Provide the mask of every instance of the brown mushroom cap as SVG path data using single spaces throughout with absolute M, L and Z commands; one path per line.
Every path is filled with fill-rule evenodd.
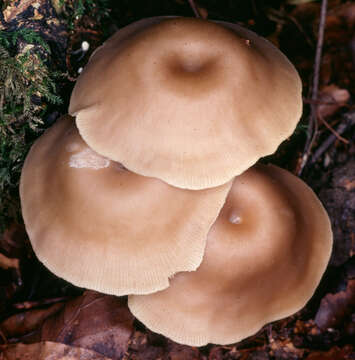
M 136 173 L 159 178 L 175 186 L 193 189 L 212 187 L 225 183 L 251 166 L 261 157 L 273 153 L 281 142 L 292 134 L 301 115 L 302 108 L 301 81 L 294 67 L 280 51 L 265 39 L 235 24 L 219 23 L 196 19 L 159 17 L 140 21 L 123 28 L 95 52 L 77 81 L 71 97 L 69 112 L 76 117 L 76 123 L 83 138 L 95 151 L 122 164 Z
M 86 145 L 80 136 L 71 117 L 67 116 L 60 120 L 35 143 L 27 158 L 22 172 L 20 190 L 24 221 L 34 250 L 38 257 L 52 272 L 76 285 L 116 295 L 149 293 L 169 286 L 168 278 L 178 271 L 191 271 L 196 269 L 202 260 L 207 234 L 222 207 L 232 183 L 211 189 L 198 191 L 175 188 L 157 179 L 144 177 L 126 170 L 119 164 L 97 154 Z
M 259 166 L 253 167 L 235 179 L 222 211 L 209 232 L 205 254 L 201 265 L 194 273 L 179 273 L 172 280 L 168 289 L 150 295 L 129 297 L 129 306 L 133 314 L 149 328 L 178 342 L 195 346 L 201 346 L 208 343 L 227 344 L 239 341 L 257 332 L 264 324 L 290 315 L 302 308 L 313 294 L 328 263 L 332 245 L 332 233 L 329 219 L 325 210 L 312 190 L 298 178 L 286 171 L 274 166 Z

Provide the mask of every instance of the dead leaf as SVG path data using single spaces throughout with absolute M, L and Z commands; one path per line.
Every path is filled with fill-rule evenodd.
M 268 354 L 267 350 L 260 350 L 252 351 L 244 350 L 246 351 L 241 351 L 242 356 L 237 358 L 237 359 L 244 360 L 269 360 L 270 358 L 269 354 Z M 279 360 L 281 360 L 281 358 L 276 358 Z
M 308 3 L 315 1 L 316 0 L 287 0 L 287 3 L 293 5 L 298 5 Z
M 163 346 L 156 346 L 151 343 L 148 339 L 148 335 L 139 331 L 135 331 L 130 341 L 128 351 L 129 355 L 126 359 L 133 360 L 153 360 L 162 359 L 164 354 L 166 351 L 165 347 L 167 345 L 163 343 Z
M 63 11 L 64 3 L 60 0 L 51 0 L 51 2 L 53 6 L 54 7 L 57 14 L 61 14 Z
M 209 355 L 208 360 L 223 360 L 223 349 L 220 347 L 216 346 L 212 348 Z
M 51 342 L 39 342 L 41 343 L 29 344 L 18 344 L 7 347 L 2 354 L 0 352 L 0 360 L 80 360 L 113 360 L 109 358 L 101 355 L 94 351 L 76 347 L 74 347 L 63 344 Z
M 7 257 L 1 253 L 0 254 L 0 267 L 6 270 L 10 268 L 17 269 L 15 270 L 19 271 L 19 261 L 18 259 L 10 258 Z
M 340 183 L 338 184 L 343 187 L 348 191 L 351 191 L 355 189 L 355 179 L 342 179 L 344 180 Z
M 345 3 L 336 8 L 331 12 L 333 12 L 338 16 L 339 16 L 345 20 L 346 24 L 346 25 L 350 30 L 354 29 L 355 25 L 355 3 L 350 1 L 349 1 Z
M 321 103 L 318 107 L 318 115 L 323 118 L 331 116 L 334 114 L 349 101 L 350 97 L 349 91 L 345 89 L 341 89 L 337 86 L 333 84 L 333 85 L 326 86 L 320 91 L 318 99 Z
M 320 329 L 324 330 L 330 328 L 335 328 L 338 326 L 343 324 L 343 322 L 347 316 L 351 317 L 350 316 L 354 309 L 355 305 L 355 280 L 349 280 L 346 291 L 341 291 L 335 294 L 327 294 L 322 300 L 319 308 L 315 318 L 315 322 Z
M 14 337 L 20 337 L 36 329 L 50 316 L 58 312 L 65 304 L 57 303 L 45 309 L 37 309 L 13 315 L 5 320 L 0 324 L 0 329 L 2 332 L 8 339 Z
M 34 15 L 28 19 L 31 20 L 39 20 L 43 19 L 43 15 L 41 13 L 40 14 L 36 8 L 34 10 Z
M 184 345 L 177 344 L 171 342 L 171 347 L 169 351 L 169 359 L 172 360 L 199 360 L 200 356 L 199 352 L 197 348 Z
M 207 19 L 209 14 L 208 15 L 208 10 L 206 8 L 198 6 L 198 9 L 199 13 L 203 19 Z
M 54 306 L 50 308 L 55 314 L 45 319 L 41 327 L 36 331 L 22 337 L 21 342 L 32 343 L 53 342 L 82 348 L 87 350 L 91 350 L 113 360 L 121 359 L 127 350 L 130 337 L 133 330 L 133 317 L 129 311 L 126 303 L 126 299 L 97 293 L 92 291 L 86 291 L 83 295 L 66 303 L 59 311 Z M 35 323 L 41 322 L 48 313 L 33 310 L 31 317 L 25 318 L 21 323 L 21 314 L 19 319 L 14 318 L 6 320 L 3 324 L 7 324 L 6 331 L 12 333 L 22 332 L 25 327 L 32 329 Z M 55 305 L 59 307 L 60 303 Z
M 282 358 L 289 359 L 298 358 L 302 358 L 304 354 L 304 350 L 296 348 L 291 339 L 291 338 L 287 337 L 283 338 L 278 338 L 274 339 L 274 338 L 269 336 L 269 340 L 270 352 L 273 355 L 278 359 L 284 359 Z
M 95 351 L 114 360 L 121 359 L 128 347 L 128 342 L 133 330 L 133 317 L 129 311 L 125 299 L 101 294 L 91 291 L 86 291 L 82 296 L 67 303 L 61 312 L 50 318 L 45 321 L 42 327 L 40 341 L 54 341 Z
M 334 241 L 333 250 L 330 262 L 331 265 L 338 266 L 345 263 L 355 252 L 355 237 L 354 235 L 355 221 L 354 213 L 355 209 L 355 190 L 353 186 L 355 179 L 355 161 L 351 160 L 350 154 L 349 161 L 333 169 L 331 175 L 331 184 L 323 187 L 319 195 L 326 208 L 332 223 Z
M 19 287 L 15 282 L 12 282 L 7 285 L 3 286 L 0 286 L 0 310 L 2 310 L 5 308 L 6 304 L 15 294 L 18 291 Z
M 354 351 L 353 347 L 349 346 L 345 346 L 344 348 L 335 347 L 330 350 L 326 352 L 314 352 L 307 356 L 306 360 L 342 360 L 353 359 Z
M 5 230 L 3 234 L 0 235 L 0 247 L 3 252 L 8 256 L 12 258 L 21 258 L 24 254 L 24 250 L 30 247 L 27 235 L 24 226 L 14 223 L 9 227 L 9 228 Z
M 10 22 L 17 16 L 23 12 L 31 6 L 35 8 L 41 4 L 41 0 L 22 0 L 13 4 L 15 3 L 10 4 L 3 12 L 3 15 L 6 22 Z

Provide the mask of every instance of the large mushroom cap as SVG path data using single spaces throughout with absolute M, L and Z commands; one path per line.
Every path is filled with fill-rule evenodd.
M 265 39 L 237 25 L 186 18 L 165 18 L 161 17 L 140 21 L 122 29 L 96 51 L 80 76 L 72 93 L 69 111 L 76 119 L 76 123 L 83 138 L 95 151 L 122 164 L 129 169 L 140 174 L 159 178 L 175 186 L 193 189 L 212 187 L 225 183 L 251 166 L 261 157 L 273 153 L 281 142 L 292 134 L 301 115 L 302 108 L 301 81 L 294 67 L 281 52 Z
M 27 231 L 35 252 L 40 260 L 57 275 L 79 286 L 117 295 L 132 293 L 142 294 L 165 288 L 169 285 L 168 277 L 178 271 L 195 270 L 201 262 L 208 232 L 223 205 L 232 183 L 211 189 L 198 191 L 175 188 L 157 179 L 144 177 L 128 171 L 118 164 L 98 155 L 85 144 L 79 135 L 72 118 L 68 116 L 61 119 L 34 144 L 27 158 L 22 172 L 20 190 L 23 215 Z
M 302 308 L 312 295 L 320 280 L 329 259 L 332 243 L 332 234 L 329 219 L 322 205 L 311 189 L 303 182 L 290 173 L 274 166 L 257 166 L 250 169 L 235 179 L 225 205 L 208 235 L 206 250 L 201 266 L 194 273 L 179 273 L 171 281 L 170 287 L 166 290 L 145 296 L 129 296 L 129 306 L 134 315 L 151 329 L 181 343 L 200 347 L 208 343 L 227 344 L 239 341 L 257 332 L 264 324 L 290 315 Z

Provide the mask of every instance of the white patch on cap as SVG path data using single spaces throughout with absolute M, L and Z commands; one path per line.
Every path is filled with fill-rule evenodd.
M 234 212 L 232 212 L 229 216 L 229 222 L 235 224 L 240 224 L 242 222 L 242 218 Z
M 101 156 L 92 150 L 88 148 L 84 150 L 71 156 L 69 160 L 69 166 L 75 168 L 90 168 L 96 170 L 108 167 L 110 164 L 110 160 L 106 158 Z

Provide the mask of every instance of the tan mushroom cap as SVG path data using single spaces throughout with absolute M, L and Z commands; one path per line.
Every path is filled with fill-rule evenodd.
M 332 233 L 329 219 L 325 210 L 312 190 L 302 181 L 290 173 L 277 167 L 260 165 L 253 167 L 235 179 L 225 205 L 208 235 L 206 250 L 201 266 L 194 273 L 179 273 L 171 281 L 170 288 L 150 295 L 129 297 L 129 306 L 133 314 L 149 328 L 168 337 L 177 342 L 194 346 L 201 346 L 208 343 L 227 344 L 239 341 L 254 334 L 265 324 L 290 315 L 302 308 L 314 293 L 329 260 L 332 244 Z
M 22 173 L 20 189 L 23 217 L 34 250 L 38 257 L 52 272 L 76 285 L 115 295 L 147 293 L 166 288 L 169 284 L 168 278 L 178 271 L 191 271 L 196 269 L 202 260 L 207 234 L 224 203 L 231 183 L 212 189 L 197 191 L 175 188 L 157 179 L 144 177 L 128 171 L 118 164 L 98 155 L 86 145 L 80 136 L 71 117 L 67 116 L 60 120 L 35 143 L 26 160 Z
M 225 183 L 251 166 L 261 157 L 273 153 L 281 142 L 293 133 L 302 111 L 301 81 L 294 67 L 280 51 L 265 39 L 235 24 L 209 22 L 201 19 L 159 17 L 143 20 L 128 26 L 118 32 L 94 53 L 78 80 L 71 96 L 69 111 L 75 117 L 81 135 L 95 151 L 122 164 L 136 173 L 159 178 L 172 185 L 184 188 L 198 189 L 216 186 Z

